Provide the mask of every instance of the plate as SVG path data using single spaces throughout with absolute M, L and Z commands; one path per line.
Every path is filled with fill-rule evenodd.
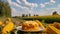
M 35 30 L 22 30 L 22 29 L 19 31 L 30 32 L 34 32 L 43 31 L 43 29 Z
M 45 30 L 41 27 L 39 27 L 39 30 L 22 30 L 22 26 L 18 26 L 17 29 L 18 30 L 26 32 L 35 32 L 42 31 Z

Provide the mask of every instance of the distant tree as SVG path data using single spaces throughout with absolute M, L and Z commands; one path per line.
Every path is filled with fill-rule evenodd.
M 53 15 L 58 15 L 57 11 L 55 11 L 54 10 Z
M 22 17 L 25 17 L 25 14 L 22 14 Z
M 35 15 L 34 13 L 34 16 L 40 16 L 37 14 Z
M 35 15 L 38 16 L 40 15 Z
M 26 14 L 26 17 L 28 17 L 28 14 Z
M 28 15 L 31 16 L 31 14 Z
M 36 16 L 35 13 L 34 16 Z

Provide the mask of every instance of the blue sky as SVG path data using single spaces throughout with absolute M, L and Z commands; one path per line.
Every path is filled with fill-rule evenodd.
M 51 12 L 57 11 L 60 15 L 60 0 L 6 0 L 8 1 L 10 5 L 12 10 L 11 9 L 12 15 L 13 16 L 21 16 L 23 14 L 29 14 L 30 13 L 32 15 L 37 14 L 41 16 L 46 15 L 51 15 L 53 13 Z

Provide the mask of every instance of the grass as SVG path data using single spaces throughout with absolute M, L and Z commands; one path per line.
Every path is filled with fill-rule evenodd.
M 28 20 L 41 20 L 39 21 L 45 20 L 45 22 L 49 23 L 56 22 L 54 21 L 59 22 L 60 22 L 60 15 L 49 15 L 47 16 L 36 16 L 24 17 L 21 19 Z

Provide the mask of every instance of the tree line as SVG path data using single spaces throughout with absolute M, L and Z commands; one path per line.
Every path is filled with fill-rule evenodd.
M 31 14 L 22 14 L 22 17 L 26 17 L 31 16 Z M 51 14 L 54 15 L 60 15 L 56 12 L 58 11 L 55 11 Z M 40 16 L 38 14 L 34 14 L 33 16 Z
M 7 1 L 5 2 L 1 0 L 0 1 L 0 17 L 11 17 L 11 9 L 9 3 Z

